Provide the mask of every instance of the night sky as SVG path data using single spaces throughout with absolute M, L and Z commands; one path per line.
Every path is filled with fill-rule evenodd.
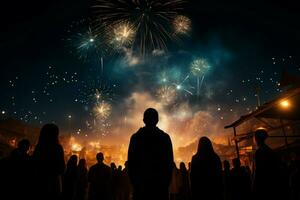
M 156 50 L 145 56 L 135 55 L 133 51 L 126 49 L 103 56 L 104 71 L 101 71 L 101 61 L 98 56 L 90 52 L 87 56 L 77 54 L 76 47 L 80 34 L 86 32 L 90 21 L 96 18 L 92 7 L 96 3 L 82 0 L 38 1 L 15 2 L 1 6 L 1 54 L 0 114 L 2 118 L 12 117 L 37 126 L 50 122 L 56 123 L 64 130 L 72 131 L 73 134 L 92 136 L 99 135 L 108 138 L 122 135 L 126 137 L 141 125 L 143 105 L 155 106 L 166 116 L 172 118 L 165 127 L 169 132 L 176 122 L 190 123 L 200 117 L 206 125 L 198 124 L 192 127 L 185 127 L 182 134 L 189 134 L 189 139 L 195 138 L 202 131 L 209 135 L 220 134 L 212 131 L 221 131 L 223 126 L 240 116 L 254 110 L 257 105 L 256 91 L 258 87 L 262 103 L 275 97 L 282 91 L 279 85 L 282 72 L 285 69 L 294 74 L 300 74 L 300 37 L 299 11 L 296 1 L 288 0 L 281 3 L 263 3 L 259 1 L 245 1 L 238 3 L 219 2 L 214 0 L 209 1 L 189 0 L 180 13 L 191 19 L 191 31 L 179 41 L 167 41 L 168 50 Z M 190 64 L 197 58 L 205 58 L 210 67 L 205 76 L 198 96 L 197 93 L 197 78 L 190 73 Z M 98 93 L 102 94 L 100 103 L 107 102 L 110 106 L 109 115 L 100 120 L 95 112 Z M 174 98 L 165 102 L 160 98 L 158 90 L 163 87 L 170 87 L 176 93 Z M 219 128 L 211 128 L 206 123 L 217 123 Z M 135 125 L 136 119 L 141 122 Z M 184 133 L 189 131 L 194 133 Z

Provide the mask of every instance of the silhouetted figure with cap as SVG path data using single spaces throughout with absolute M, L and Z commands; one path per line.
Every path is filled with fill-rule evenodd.
M 241 200 L 239 199 L 250 200 L 251 198 L 251 180 L 249 175 L 247 172 L 245 167 L 241 167 L 240 159 L 236 158 L 232 160 L 233 167 L 230 172 L 232 197 L 232 200 Z
M 64 151 L 62 147 L 59 142 L 59 128 L 54 124 L 46 124 L 41 128 L 39 139 L 33 154 L 33 159 L 35 167 L 34 176 L 36 181 L 35 186 L 32 187 L 37 199 L 47 200 L 45 199 L 54 200 L 61 198 L 61 176 L 65 170 Z
M 78 177 L 78 172 L 77 163 L 78 159 L 77 155 L 72 155 L 69 159 L 67 163 L 67 165 L 65 173 L 63 175 L 62 184 L 62 188 L 63 200 L 74 200 L 75 198 L 76 185 Z
M 206 137 L 201 137 L 199 143 L 197 153 L 193 156 L 191 166 L 191 182 L 192 200 L 219 200 L 223 199 L 222 166 L 221 161 L 218 155 L 214 151 L 211 141 Z
M 171 181 L 173 166 L 173 153 L 171 140 L 168 134 L 165 133 L 156 126 L 159 120 L 158 112 L 152 108 L 148 108 L 144 113 L 144 119 L 145 127 L 141 128 L 131 137 L 128 153 L 128 170 L 130 179 L 134 189 L 133 200 L 166 200 L 169 198 L 168 189 Z
M 254 137 L 255 142 L 258 148 L 255 153 L 254 164 L 254 178 L 253 191 L 256 199 L 261 200 L 270 199 L 274 200 L 275 199 L 285 199 L 283 192 L 284 188 L 282 187 L 284 183 L 280 183 L 282 179 L 280 166 L 280 162 L 277 156 L 269 146 L 267 146 L 265 142 L 269 134 L 264 129 L 260 129 L 255 132 Z
M 103 153 L 99 152 L 96 156 L 97 162 L 98 163 L 94 165 L 89 169 L 88 176 L 89 187 L 88 198 L 90 200 L 111 200 L 112 196 L 112 187 L 111 189 L 112 175 L 111 168 L 103 163 L 104 158 Z
M 85 200 L 86 198 L 88 183 L 88 171 L 85 159 L 81 159 L 79 160 L 78 169 L 78 177 L 76 187 L 76 200 Z

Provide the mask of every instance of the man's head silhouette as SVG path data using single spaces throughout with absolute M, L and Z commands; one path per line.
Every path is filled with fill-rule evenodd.
M 150 108 L 146 109 L 144 113 L 144 117 L 143 120 L 146 126 L 156 126 L 157 122 L 158 124 L 159 119 L 158 112 L 153 108 Z
M 262 129 L 259 129 L 255 131 L 254 136 L 255 141 L 258 146 L 264 145 L 265 144 L 265 140 L 268 138 L 268 134 L 266 130 Z
M 104 159 L 104 156 L 102 152 L 98 152 L 100 153 L 97 153 L 96 158 L 98 162 L 98 163 L 102 163 Z

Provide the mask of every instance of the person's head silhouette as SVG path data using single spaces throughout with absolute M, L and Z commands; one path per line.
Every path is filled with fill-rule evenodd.
M 67 168 L 73 168 L 77 166 L 77 163 L 78 159 L 77 155 L 72 155 L 69 159 L 67 163 Z
M 103 153 L 102 152 L 98 152 L 100 153 L 97 153 L 96 158 L 98 162 L 99 163 L 103 163 L 104 157 Z
M 116 165 L 113 161 L 110 165 L 112 170 L 113 170 L 113 171 L 117 169 Z
M 156 124 L 157 124 L 159 120 L 159 116 L 157 110 L 156 110 L 153 108 L 149 108 L 145 110 L 144 115 L 144 116 L 143 120 L 146 126 L 156 126 Z
M 128 161 L 125 161 L 124 165 L 124 169 L 125 167 L 127 170 L 128 166 Z
M 236 168 L 240 168 L 241 167 L 241 163 L 239 158 L 234 158 L 232 161 L 233 167 Z
M 53 124 L 47 124 L 43 126 L 40 132 L 39 141 L 37 142 L 41 145 L 49 145 L 58 144 L 59 142 L 58 135 L 59 137 L 59 129 L 57 125 Z
M 18 148 L 21 152 L 26 153 L 27 153 L 30 147 L 30 141 L 27 139 L 23 139 L 19 141 L 18 144 Z
M 213 148 L 212 143 L 209 138 L 204 136 L 205 137 L 201 137 L 199 141 L 198 148 L 197 154 L 198 153 L 202 154 L 206 155 L 204 154 L 208 155 L 214 153 L 214 149 Z
M 223 163 L 223 167 L 225 171 L 229 171 L 230 169 L 230 164 L 228 160 L 224 160 Z
M 187 170 L 184 162 L 180 162 L 180 167 L 179 167 L 181 171 L 186 171 Z
M 119 165 L 117 170 L 119 171 L 117 172 L 121 172 L 122 171 L 122 167 L 123 166 Z
M 258 129 L 260 130 L 256 130 L 254 134 L 254 138 L 257 145 L 260 146 L 264 145 L 265 144 L 265 140 L 268 138 L 268 134 L 266 130 L 264 129 Z

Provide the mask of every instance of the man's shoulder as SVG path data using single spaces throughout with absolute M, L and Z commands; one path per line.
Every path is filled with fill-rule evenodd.
M 158 131 L 165 137 L 169 137 L 169 134 L 158 128 Z
M 92 174 L 95 173 L 96 170 L 97 172 L 96 167 L 97 169 L 96 164 L 95 164 L 91 166 L 88 171 L 88 174 Z
M 105 168 L 107 170 L 111 170 L 111 168 L 107 165 L 103 163 L 103 168 Z
M 261 147 L 256 150 L 256 154 L 259 155 L 263 155 L 268 154 L 266 155 L 270 154 L 274 154 L 274 152 L 271 148 L 266 145 L 265 145 Z
M 96 167 L 97 169 L 98 164 L 95 164 L 91 166 L 89 170 L 90 171 L 95 169 Z
M 147 132 L 146 131 L 145 127 L 140 128 L 137 132 L 136 132 L 131 135 L 131 140 L 133 140 L 133 141 L 137 139 L 138 138 L 143 137 L 143 133 Z
M 137 137 L 144 132 L 145 132 L 145 127 L 142 127 L 138 129 L 132 136 L 133 137 Z
M 197 161 L 199 157 L 198 156 L 197 154 L 194 154 L 192 157 L 191 161 L 192 163 Z
M 132 134 L 130 140 L 133 141 L 137 139 L 139 137 L 140 133 L 138 132 L 141 130 L 138 130 L 138 131 Z
M 148 132 L 153 132 L 151 133 L 153 136 L 157 136 L 167 139 L 171 138 L 170 137 L 167 133 L 157 127 L 156 127 L 152 129 L 150 129 L 146 127 L 143 127 L 141 128 L 135 133 L 130 137 L 133 139 L 135 139 L 139 137 L 144 137 L 142 136 Z
M 159 132 L 160 137 L 161 137 L 166 140 L 170 140 L 170 138 L 169 134 L 158 128 L 157 129 L 158 134 Z

